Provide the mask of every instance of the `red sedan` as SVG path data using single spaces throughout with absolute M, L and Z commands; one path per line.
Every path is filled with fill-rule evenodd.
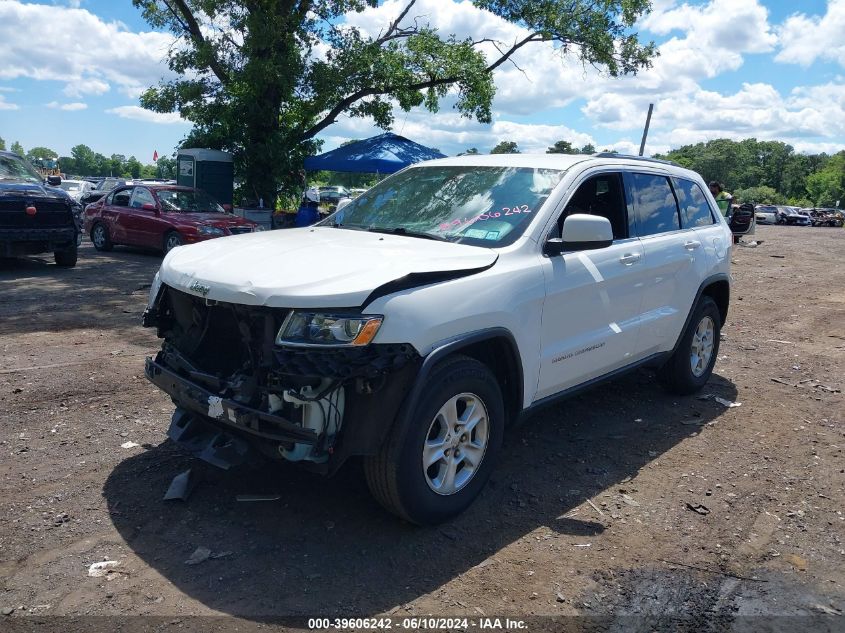
M 256 223 L 226 212 L 219 203 L 203 191 L 189 187 L 170 185 L 128 185 L 116 188 L 100 200 L 87 206 L 85 210 L 85 228 L 97 250 L 108 251 L 116 244 L 129 245 L 160 249 L 166 253 L 174 247 L 227 235 L 246 233 L 261 230 Z

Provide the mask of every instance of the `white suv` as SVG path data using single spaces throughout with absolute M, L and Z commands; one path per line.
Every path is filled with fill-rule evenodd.
M 482 490 L 499 455 L 504 426 L 537 408 L 636 367 L 651 366 L 673 393 L 692 393 L 706 384 L 718 354 L 720 329 L 728 312 L 731 233 L 700 176 L 667 162 L 616 156 L 517 155 L 461 156 L 414 165 L 383 181 L 314 227 L 228 237 L 174 249 L 164 260 L 152 286 L 144 321 L 165 339 L 162 351 L 145 365 L 148 378 L 172 397 L 177 406 L 168 435 L 198 456 L 226 468 L 251 458 L 255 450 L 273 458 L 296 461 L 325 474 L 333 473 L 349 456 L 362 455 L 372 494 L 388 509 L 414 523 L 435 523 L 463 511 Z

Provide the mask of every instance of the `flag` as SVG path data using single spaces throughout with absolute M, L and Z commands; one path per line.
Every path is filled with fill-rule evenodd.
M 155 163 L 158 159 L 158 155 L 157 150 L 154 150 L 153 159 L 153 160 Z

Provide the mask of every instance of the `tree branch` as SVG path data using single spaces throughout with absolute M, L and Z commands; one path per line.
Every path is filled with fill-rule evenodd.
M 369 88 L 360 90 L 345 97 L 332 108 L 320 121 L 304 132 L 300 137 L 300 141 L 304 141 L 314 137 L 331 124 L 335 122 L 336 118 L 357 101 L 369 96 L 389 94 L 398 88 L 393 86 L 384 86 L 380 88 Z M 538 33 L 532 33 L 521 40 L 516 42 L 495 61 L 486 67 L 485 72 L 490 73 L 510 59 L 515 52 L 530 42 L 546 41 L 550 39 Z M 459 81 L 460 77 L 445 77 L 441 78 L 435 78 L 402 87 L 407 90 L 424 90 L 438 86 L 451 84 Z M 395 29 L 396 21 L 391 26 L 389 32 Z M 406 9 L 405 14 L 410 7 L 410 4 Z
M 198 49 L 205 50 L 210 53 L 209 66 L 221 83 L 226 84 L 229 82 L 229 75 L 212 49 L 212 47 L 203 35 L 198 22 L 192 13 L 185 0 L 164 0 L 165 4 L 172 13 L 177 12 L 170 4 L 172 1 L 182 18 L 181 22 L 194 42 Z
M 417 0 L 410 0 L 406 7 L 402 10 L 396 20 L 390 24 L 385 34 L 379 37 L 375 42 L 378 46 L 390 39 L 394 39 L 393 33 L 398 29 L 398 26 L 401 21 L 408 13 Z

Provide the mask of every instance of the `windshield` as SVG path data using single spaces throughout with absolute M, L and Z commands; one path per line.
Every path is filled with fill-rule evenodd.
M 0 155 L 0 180 L 14 180 L 27 182 L 40 183 L 44 180 L 36 170 L 23 159 L 19 157 L 15 157 L 4 155 Z
M 565 173 L 559 170 L 516 167 L 446 166 L 432 166 L 408 169 L 376 185 L 321 223 L 344 228 L 402 233 L 475 245 L 498 247 L 513 243 L 525 230 L 533 217 Z
M 224 209 L 209 195 L 201 191 L 167 190 L 158 190 L 157 195 L 164 211 L 169 212 L 190 212 L 195 213 L 199 212 L 220 213 L 225 213 Z

